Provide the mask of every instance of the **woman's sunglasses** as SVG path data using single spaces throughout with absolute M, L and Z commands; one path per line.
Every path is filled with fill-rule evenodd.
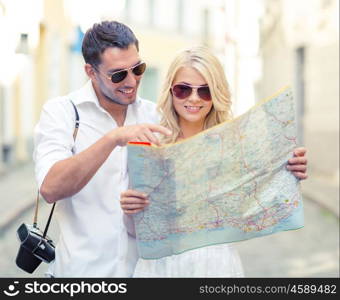
M 183 100 L 191 95 L 193 90 L 197 90 L 197 93 L 199 97 L 205 101 L 211 101 L 211 97 L 210 90 L 208 85 L 200 86 L 195 86 L 184 84 L 175 84 L 171 89 L 172 93 L 175 97 Z
M 131 70 L 133 74 L 137 76 L 141 76 L 145 71 L 146 67 L 146 64 L 143 62 L 141 62 L 136 65 L 132 67 L 117 71 L 113 73 L 108 77 L 107 78 L 113 82 L 111 83 L 118 83 L 122 81 L 127 77 L 129 69 L 130 70 Z M 99 71 L 96 67 L 95 69 L 99 72 Z

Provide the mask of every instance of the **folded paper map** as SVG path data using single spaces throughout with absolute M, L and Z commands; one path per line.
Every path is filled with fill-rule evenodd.
M 299 182 L 286 167 L 289 158 L 293 157 L 293 149 L 297 147 L 297 136 L 294 103 L 291 89 L 286 88 L 271 98 L 260 102 L 245 113 L 231 121 L 224 122 L 183 141 L 158 147 L 139 144 L 128 144 L 128 170 L 131 189 L 144 192 L 149 195 L 150 205 L 144 210 L 134 216 L 139 253 L 142 258 L 153 259 L 180 253 L 192 249 L 209 245 L 239 241 L 287 230 L 297 229 L 303 227 L 303 206 Z

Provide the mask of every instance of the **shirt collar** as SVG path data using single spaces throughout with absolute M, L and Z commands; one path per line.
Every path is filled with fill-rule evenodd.
M 91 80 L 88 80 L 85 85 L 81 88 L 70 94 L 70 97 L 75 104 L 80 104 L 86 102 L 91 102 L 97 104 L 95 105 L 99 105 L 99 103 L 95 92 L 92 84 Z

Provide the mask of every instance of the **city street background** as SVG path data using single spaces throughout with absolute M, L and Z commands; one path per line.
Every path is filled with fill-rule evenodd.
M 141 56 L 148 66 L 139 89 L 139 95 L 156 103 L 168 66 L 177 51 L 195 45 L 202 44 L 208 46 L 222 63 L 231 89 L 234 115 L 238 116 L 262 99 L 266 98 L 284 86 L 290 85 L 293 89 L 296 106 L 299 145 L 307 147 L 309 178 L 301 183 L 304 198 L 305 226 L 301 229 L 236 243 L 247 277 L 339 277 L 339 0 L 329 0 L 127 0 L 0 0 L 0 32 L 3 43 L 0 49 L 0 193 L 2 204 L 0 208 L 0 277 L 42 277 L 48 265 L 42 264 L 34 275 L 29 275 L 18 269 L 14 263 L 19 244 L 16 234 L 17 227 L 23 222 L 32 223 L 36 190 L 36 184 L 32 159 L 34 126 L 38 121 L 42 107 L 47 100 L 79 88 L 86 82 L 81 51 L 81 44 L 85 31 L 95 22 L 107 19 L 122 21 L 132 28 L 139 40 Z M 39 218 L 39 227 L 44 228 L 50 206 L 41 200 Z M 58 238 L 57 224 L 52 220 L 50 234 L 56 242 Z

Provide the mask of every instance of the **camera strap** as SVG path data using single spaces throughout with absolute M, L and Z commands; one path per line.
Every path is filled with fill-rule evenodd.
M 76 137 L 77 135 L 80 122 L 79 119 L 79 114 L 76 107 L 72 101 L 71 99 L 70 101 L 73 106 L 75 113 L 75 125 L 73 135 L 74 142 L 76 139 Z M 50 212 L 48 220 L 44 230 L 43 237 L 44 238 L 46 237 L 47 233 L 54 210 L 56 202 L 54 202 Z M 39 196 L 40 194 L 38 189 L 37 195 L 35 211 L 33 223 L 33 225 L 36 229 L 37 225 L 38 209 L 39 199 L 40 197 Z

